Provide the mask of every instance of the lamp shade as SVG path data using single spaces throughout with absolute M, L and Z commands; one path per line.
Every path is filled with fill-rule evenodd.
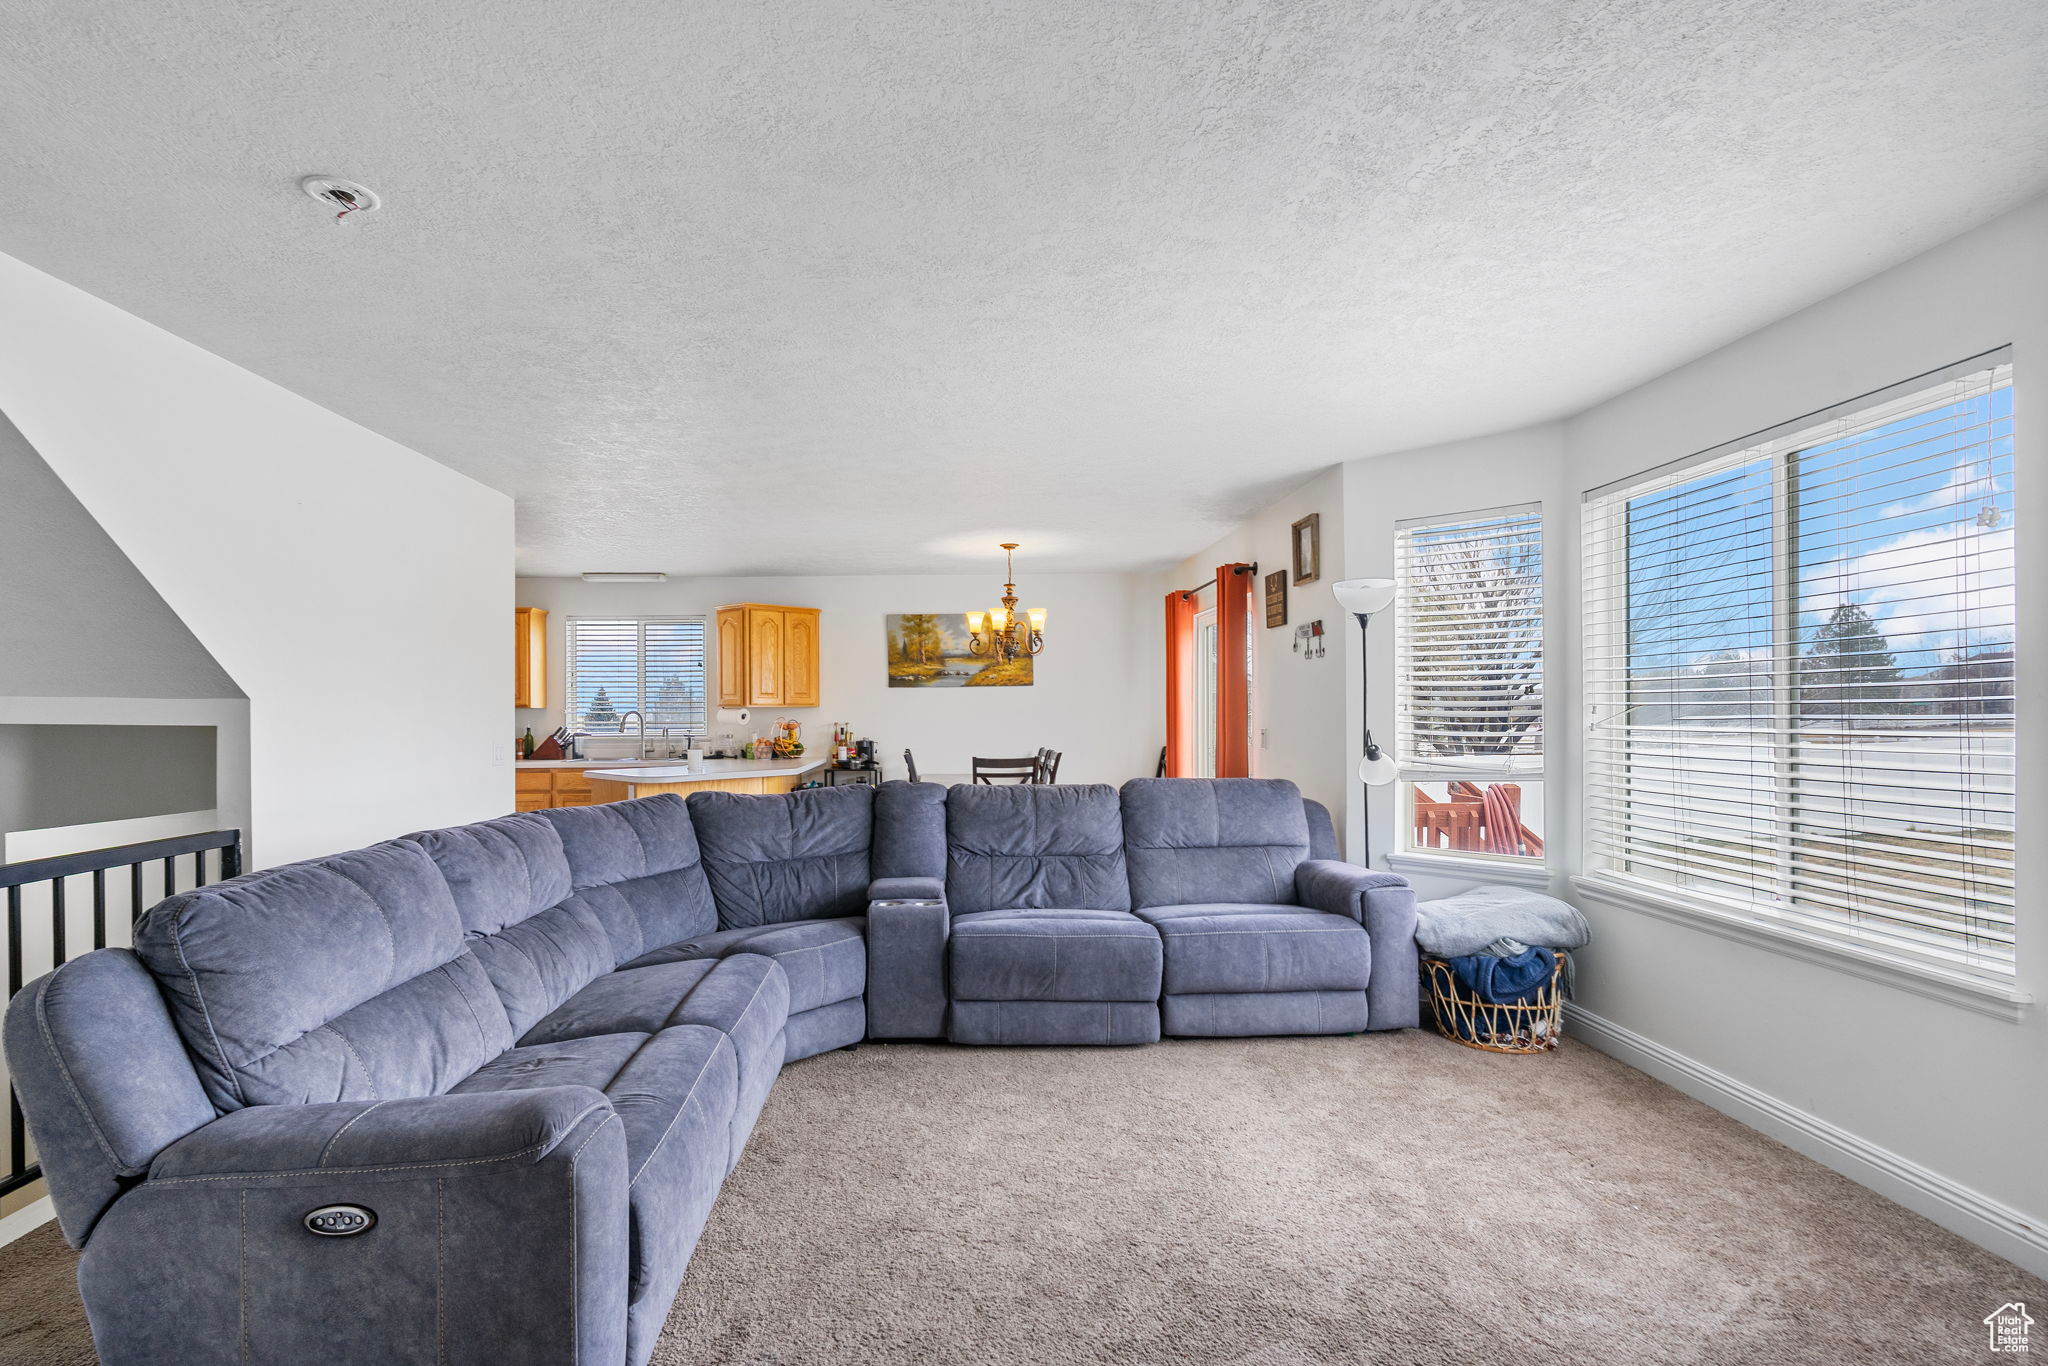
M 1399 777 L 1399 769 L 1393 758 L 1384 751 L 1375 747 L 1374 752 L 1361 758 L 1358 770 L 1359 781 L 1369 786 L 1383 786 L 1393 783 Z
M 1030 623 L 1030 627 L 1033 631 L 1042 632 L 1046 624 L 1047 610 L 1043 608 L 1028 609 L 1028 615 Z
M 1388 607 L 1393 601 L 1396 586 L 1394 580 L 1385 578 L 1359 578 L 1337 581 L 1331 585 L 1332 592 L 1342 608 L 1356 615 L 1370 616 Z
M 980 611 L 969 611 L 964 614 L 966 627 L 970 634 L 977 634 L 982 630 L 984 613 Z

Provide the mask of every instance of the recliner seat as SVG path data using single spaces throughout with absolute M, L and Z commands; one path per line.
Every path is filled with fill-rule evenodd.
M 946 800 L 950 994 L 948 1038 L 959 1044 L 1140 1044 L 1159 1039 L 1160 947 L 1157 932 L 1130 913 L 1117 794 L 1108 786 L 960 786 L 951 789 Z
M 1411 1027 L 1416 1023 L 1412 893 L 1401 879 L 1310 857 L 1319 835 L 1295 785 L 1283 779 L 1140 779 L 1124 784 L 1121 806 L 1133 908 L 1161 934 L 1165 964 L 1162 1002 L 1162 1032 L 1179 1037 L 1351 1033 L 1373 1028 Z M 1382 902 L 1372 923 L 1365 904 L 1376 897 Z M 1374 971 L 1376 951 L 1389 958 L 1384 971 Z M 1404 973 L 1406 992 L 1391 981 Z

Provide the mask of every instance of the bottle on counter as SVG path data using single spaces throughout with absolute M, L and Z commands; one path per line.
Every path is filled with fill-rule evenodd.
M 521 759 L 532 760 L 535 748 L 535 742 L 533 732 L 530 726 L 525 729 L 521 744 Z

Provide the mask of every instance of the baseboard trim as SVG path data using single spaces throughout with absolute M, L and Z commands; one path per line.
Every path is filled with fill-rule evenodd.
M 46 1195 L 19 1209 L 0 1217 L 0 1247 L 10 1243 L 24 1236 L 54 1218 L 54 1210 L 49 1199 Z
M 1569 1032 L 1592 1047 L 1663 1082 L 2039 1276 L 2048 1277 L 2048 1229 L 2018 1211 L 1851 1132 L 1748 1085 L 1634 1031 L 1568 1002 L 1565 1007 Z

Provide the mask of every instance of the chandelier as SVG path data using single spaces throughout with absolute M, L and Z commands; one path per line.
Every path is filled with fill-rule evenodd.
M 1028 628 L 1019 620 L 1014 582 L 1006 580 L 1000 607 L 985 613 L 973 611 L 965 613 L 971 651 L 977 655 L 991 655 L 997 662 L 1006 662 L 1023 655 L 1035 655 L 1043 649 L 1046 609 L 1027 609 Z M 1006 577 L 1014 581 L 1013 552 L 1019 543 L 1001 543 L 1006 555 Z

